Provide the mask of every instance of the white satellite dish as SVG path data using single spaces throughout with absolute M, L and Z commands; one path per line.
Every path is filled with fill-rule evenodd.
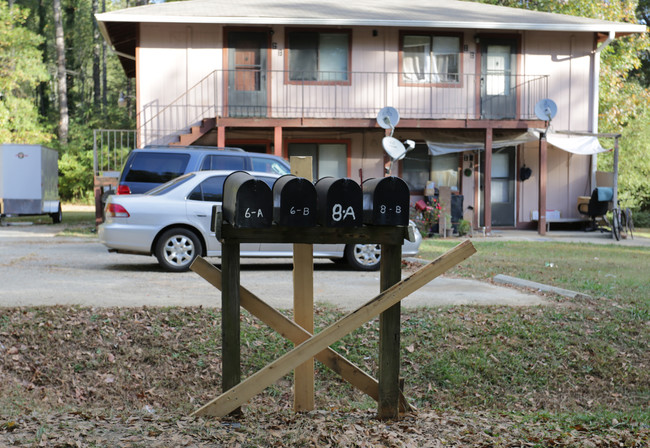
M 542 99 L 536 103 L 534 110 L 537 118 L 544 121 L 551 121 L 557 113 L 557 106 L 553 100 L 549 99 Z
M 382 145 L 386 153 L 391 159 L 391 161 L 397 161 L 403 159 L 405 156 L 407 151 L 403 143 L 397 139 L 393 137 L 386 136 L 382 140 Z
M 377 122 L 379 126 L 385 129 L 394 129 L 399 122 L 400 118 L 398 111 L 392 107 L 383 107 L 379 112 L 377 116 Z

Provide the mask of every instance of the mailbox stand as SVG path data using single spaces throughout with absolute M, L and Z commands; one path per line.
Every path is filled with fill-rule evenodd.
M 222 308 L 223 394 L 200 409 L 192 415 L 214 415 L 239 414 L 241 404 L 295 368 L 295 411 L 313 409 L 313 360 L 314 356 L 378 402 L 378 416 L 382 419 L 398 418 L 400 409 L 406 411 L 411 409 L 401 393 L 399 376 L 400 354 L 400 300 L 474 252 L 473 246 L 462 244 L 403 281 L 401 277 L 401 243 L 408 235 L 408 187 L 403 180 L 396 178 L 377 179 L 364 183 L 363 188 L 349 179 L 322 178 L 315 185 L 304 179 L 289 175 L 278 179 L 271 190 L 265 183 L 244 172 L 234 172 L 224 180 L 223 213 L 213 209 L 213 230 L 222 244 L 222 273 L 220 281 L 213 277 L 209 282 L 222 287 Z M 318 334 L 313 336 L 313 244 L 381 244 L 381 294 Z M 280 319 L 277 312 L 240 286 L 240 247 L 241 243 L 284 243 L 294 244 L 294 268 L 295 324 Z M 243 300 L 246 309 L 254 308 L 262 320 L 296 343 L 296 348 L 242 382 L 240 367 L 240 306 Z M 380 317 L 379 378 L 378 382 L 330 349 L 330 345 L 377 315 Z M 315 226 L 314 207 L 318 213 L 319 226 Z M 271 222 L 271 209 L 274 214 L 275 226 Z M 210 270 L 204 266 L 196 270 Z
M 222 314 L 223 380 L 222 391 L 226 392 L 241 380 L 240 361 L 240 322 L 239 309 L 240 267 L 239 244 L 252 242 L 261 243 L 326 244 L 378 243 L 382 245 L 382 255 L 380 288 L 384 291 L 401 280 L 401 244 L 395 244 L 396 240 L 400 242 L 406 237 L 407 229 L 403 227 L 394 227 L 368 226 L 356 228 L 336 228 L 310 227 L 301 229 L 280 227 L 256 229 L 236 228 L 229 224 L 221 223 L 222 252 Z M 378 412 L 379 417 L 386 419 L 398 417 L 399 405 L 400 304 L 398 303 L 380 315 L 379 393 Z

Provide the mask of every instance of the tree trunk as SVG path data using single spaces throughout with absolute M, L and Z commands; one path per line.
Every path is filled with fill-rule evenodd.
M 59 103 L 59 116 L 60 116 L 58 133 L 61 144 L 66 145 L 68 141 L 68 132 L 69 124 L 66 77 L 65 49 L 61 6 L 61 0 L 53 0 L 55 35 L 55 43 L 57 58 L 57 80 Z
M 39 107 L 40 115 L 47 118 L 50 107 L 50 97 L 48 89 L 48 82 L 46 81 L 40 83 L 37 88 L 39 99 L 38 103 Z M 46 31 L 47 9 L 45 2 L 38 2 L 38 35 L 45 36 Z M 43 42 L 38 47 L 42 54 L 42 60 L 47 67 L 48 63 L 47 40 L 43 38 Z
M 95 111 L 99 111 L 101 104 L 101 95 L 100 72 L 100 45 L 101 45 L 99 29 L 94 15 L 98 13 L 99 5 L 99 0 L 92 0 L 92 17 L 91 19 L 93 23 L 93 62 L 92 66 L 93 72 L 93 104 Z
M 108 106 L 107 95 L 107 54 L 108 50 L 106 41 L 102 38 L 102 48 L 103 52 L 102 65 L 102 104 L 105 111 Z M 106 12 L 106 1 L 102 0 L 102 12 Z

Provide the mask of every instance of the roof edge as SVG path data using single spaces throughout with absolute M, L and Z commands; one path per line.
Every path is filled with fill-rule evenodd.
M 460 21 L 454 22 L 430 21 L 392 20 L 362 20 L 328 19 L 264 18 L 258 17 L 253 20 L 246 17 L 196 17 L 174 16 L 130 16 L 112 13 L 103 13 L 94 15 L 98 22 L 177 23 L 185 24 L 194 23 L 198 24 L 255 25 L 301 25 L 362 26 L 375 26 L 413 28 L 442 28 L 465 29 L 497 29 L 539 31 L 613 32 L 620 33 L 646 33 L 646 25 L 610 22 L 612 23 L 583 24 L 542 24 L 522 22 L 476 22 Z

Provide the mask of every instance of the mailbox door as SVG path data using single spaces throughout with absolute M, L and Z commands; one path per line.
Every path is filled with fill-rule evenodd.
M 363 195 L 364 223 L 373 225 L 404 226 L 408 225 L 409 217 L 409 190 L 407 185 L 402 179 L 395 177 L 388 177 L 386 178 L 370 179 L 363 183 Z
M 298 227 L 311 227 L 316 225 L 317 209 L 316 191 L 313 185 L 309 180 L 291 175 L 286 175 L 277 180 L 273 187 L 273 212 L 274 222 L 281 226 Z
M 361 187 L 355 182 L 350 179 L 342 178 L 338 179 L 330 178 L 322 178 L 317 182 L 316 187 L 318 199 L 318 218 L 319 224 L 328 227 L 358 227 L 362 225 L 363 217 L 362 194 Z
M 257 179 L 248 173 L 241 171 L 230 173 L 224 183 L 223 214 L 224 220 L 228 222 L 235 227 L 248 228 L 257 228 L 270 227 L 272 222 L 273 206 L 272 193 L 267 181 L 262 179 Z
M 217 204 L 221 204 L 222 190 L 224 181 L 226 176 L 213 176 L 205 180 L 191 192 L 186 203 L 186 212 L 188 221 L 200 230 L 206 239 L 207 251 L 221 251 L 221 246 L 214 233 L 210 229 L 212 211 L 212 207 Z M 260 244 L 256 243 L 247 243 L 241 245 L 242 256 L 244 252 L 258 253 Z M 210 200 L 212 199 L 219 199 L 218 201 Z

